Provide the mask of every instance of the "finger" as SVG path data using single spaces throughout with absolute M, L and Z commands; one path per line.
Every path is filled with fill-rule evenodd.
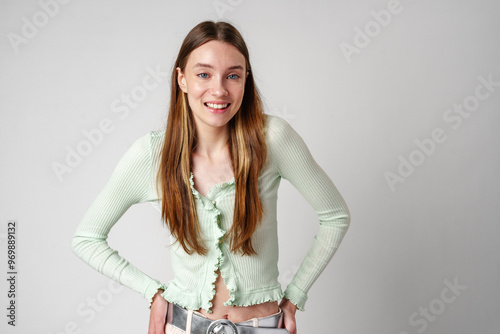
M 150 316 L 148 328 L 148 334 L 154 334 L 154 326 L 155 328 L 152 317 Z
M 290 333 L 291 334 L 296 334 L 296 325 L 295 318 L 292 316 L 286 313 L 285 314 L 284 321 L 285 329 L 287 329 Z
M 297 334 L 295 325 L 288 325 L 290 326 L 285 326 L 285 327 L 290 333 L 291 334 Z
M 157 334 L 165 334 L 165 324 L 164 324 L 160 326 L 157 330 Z
M 154 320 L 153 325 L 154 323 L 154 334 L 165 334 L 165 321 L 163 317 L 158 317 Z
M 148 334 L 165 334 L 165 326 L 166 324 L 165 317 L 161 312 L 158 316 L 158 313 L 156 313 L 151 315 L 148 330 Z

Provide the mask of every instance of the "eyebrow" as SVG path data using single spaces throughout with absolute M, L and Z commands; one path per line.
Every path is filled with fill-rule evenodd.
M 201 63 L 198 63 L 193 66 L 195 67 L 201 67 L 213 69 L 215 68 L 212 66 L 213 65 Z M 237 69 L 244 70 L 244 68 L 240 65 L 236 65 L 229 67 L 228 70 L 233 70 Z

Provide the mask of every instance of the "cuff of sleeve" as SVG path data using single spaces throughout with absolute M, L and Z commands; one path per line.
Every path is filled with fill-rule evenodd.
M 284 293 L 284 298 L 288 299 L 292 304 L 296 305 L 299 310 L 301 311 L 305 311 L 305 304 L 308 298 L 306 294 L 304 293 L 298 288 L 292 284 L 289 284 L 286 289 Z
M 167 286 L 166 285 L 155 280 L 153 280 L 148 286 L 144 292 L 143 296 L 149 301 L 149 307 L 150 309 L 153 299 L 154 295 L 158 292 L 159 289 L 166 290 Z

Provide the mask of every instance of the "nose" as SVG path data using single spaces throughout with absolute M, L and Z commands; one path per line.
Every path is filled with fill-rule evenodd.
M 212 81 L 211 92 L 212 95 L 215 96 L 227 96 L 228 94 L 228 92 L 225 86 L 224 79 L 225 78 L 221 77 L 216 78 L 214 77 Z

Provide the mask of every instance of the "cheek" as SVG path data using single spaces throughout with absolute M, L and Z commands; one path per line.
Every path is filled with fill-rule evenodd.
M 233 91 L 234 96 L 238 98 L 240 100 L 242 100 L 244 95 L 244 86 L 240 86 L 242 87 L 236 87 Z
M 192 83 L 189 87 L 189 92 L 193 97 L 197 97 L 201 96 L 206 89 L 204 88 L 202 84 L 198 83 Z

